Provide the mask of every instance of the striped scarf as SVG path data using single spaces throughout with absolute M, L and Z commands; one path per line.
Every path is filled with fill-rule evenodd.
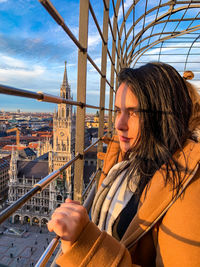
M 138 186 L 139 178 L 136 174 L 132 177 L 130 186 L 128 188 L 128 179 L 126 175 L 126 170 L 122 171 L 116 178 L 113 182 L 113 177 L 114 177 L 119 168 L 121 168 L 126 165 L 127 162 L 124 161 L 117 164 L 112 167 L 107 176 L 104 180 L 95 197 L 92 208 L 92 221 L 98 226 L 100 230 L 104 230 L 112 236 L 112 227 L 115 221 L 121 212 L 125 207 L 131 198 L 133 194 L 136 190 Z

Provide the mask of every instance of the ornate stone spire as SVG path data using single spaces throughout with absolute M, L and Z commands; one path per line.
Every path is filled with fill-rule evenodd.
M 68 83 L 67 70 L 67 61 L 65 61 L 65 68 L 64 72 L 63 81 L 60 92 L 60 96 L 65 98 L 70 99 L 70 87 Z

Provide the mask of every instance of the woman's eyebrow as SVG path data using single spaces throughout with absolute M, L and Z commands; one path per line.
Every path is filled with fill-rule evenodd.
M 126 108 L 127 110 L 132 111 L 139 111 L 138 105 L 137 107 L 130 107 Z
M 139 109 L 138 106 L 134 106 L 132 107 L 128 107 L 125 109 L 132 110 L 138 110 Z M 122 109 L 116 105 L 113 107 L 116 109 Z
M 114 108 L 115 109 L 121 109 L 119 107 L 115 105 Z

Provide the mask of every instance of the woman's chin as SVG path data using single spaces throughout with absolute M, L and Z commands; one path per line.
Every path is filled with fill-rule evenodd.
M 120 148 L 123 153 L 125 153 L 130 149 L 130 145 L 128 143 L 120 142 Z

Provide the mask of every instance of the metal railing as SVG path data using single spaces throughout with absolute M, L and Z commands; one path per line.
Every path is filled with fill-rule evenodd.
M 65 170 L 74 163 L 75 165 L 74 188 L 74 198 L 80 201 L 88 195 L 84 204 L 89 211 L 95 192 L 95 181 L 99 174 L 101 167 L 100 161 L 98 159 L 97 170 L 86 188 L 82 193 L 83 184 L 84 154 L 88 152 L 94 145 L 98 144 L 97 152 L 102 152 L 103 148 L 101 142 L 104 130 L 104 111 L 108 111 L 108 135 L 110 135 L 113 129 L 113 100 L 118 84 L 117 75 L 122 67 L 127 66 L 135 65 L 144 53 L 158 44 L 185 34 L 191 34 L 200 30 L 200 25 L 192 26 L 192 22 L 196 22 L 200 19 L 197 16 L 189 18 L 182 17 L 178 20 L 184 21 L 191 20 L 190 25 L 185 29 L 178 32 L 175 30 L 168 32 L 164 30 L 167 24 L 177 22 L 170 19 L 171 15 L 185 10 L 185 14 L 191 8 L 200 10 L 200 1 L 169 1 L 164 3 L 160 2 L 157 6 L 147 10 L 149 0 L 145 0 L 145 12 L 136 19 L 135 15 L 137 6 L 141 1 L 134 0 L 128 9 L 125 9 L 125 0 L 112 0 L 110 5 L 110 0 L 103 0 L 103 25 L 101 27 L 94 10 L 89 0 L 80 0 L 79 27 L 79 38 L 77 39 L 50 0 L 38 0 L 55 21 L 60 26 L 73 42 L 77 48 L 78 54 L 77 101 L 55 96 L 41 92 L 37 92 L 12 87 L 5 85 L 0 85 L 0 93 L 10 95 L 29 98 L 51 103 L 73 105 L 77 107 L 76 128 L 76 135 L 75 152 L 76 156 L 59 169 L 53 172 L 34 185 L 32 189 L 5 210 L 0 213 L 0 223 L 7 219 L 13 213 L 37 193 L 40 192 L 52 182 Z M 96 109 L 100 111 L 99 122 L 98 140 L 86 149 L 84 147 L 84 140 L 85 118 L 86 108 Z M 100 76 L 100 93 L 99 106 L 92 105 L 86 103 L 87 62 L 89 62 Z M 89 11 L 102 41 L 101 62 L 101 68 L 99 68 L 92 57 L 88 53 L 88 43 Z M 55 237 L 49 245 L 41 257 L 36 266 L 44 266 L 55 249 L 59 242 L 59 237 Z M 106 84 L 109 88 L 109 108 L 105 108 L 105 96 Z M 147 24 L 145 17 L 156 13 L 155 18 Z M 154 33 L 153 29 L 158 23 L 161 27 L 160 32 Z M 126 23 L 129 19 L 132 11 L 132 23 L 129 23 L 129 30 Z M 110 62 L 110 80 L 107 74 L 107 66 Z M 168 11 L 163 14 L 158 10 L 166 7 Z M 195 35 L 190 47 L 193 47 L 194 41 L 199 39 Z M 144 34 L 151 28 L 151 33 L 147 36 Z M 140 26 L 140 30 L 136 33 L 135 28 Z M 107 45 L 110 37 L 111 43 L 110 47 Z M 121 7 L 122 18 L 119 17 Z M 190 52 L 189 50 L 187 57 L 186 64 Z M 112 22 L 110 13 L 112 9 Z M 162 49 L 160 49 L 159 58 Z
M 97 106 L 92 105 L 81 102 L 71 100 L 64 98 L 41 92 L 37 92 L 21 89 L 16 88 L 0 84 L 0 93 L 14 96 L 18 96 L 28 98 L 35 99 L 39 101 L 57 104 L 67 104 L 81 107 L 82 108 L 88 108 L 97 109 L 101 110 L 101 109 L 109 111 L 111 109 L 104 108 Z M 111 110 L 111 111 L 115 111 L 113 110 Z
M 56 237 L 52 239 L 48 246 L 45 250 L 36 264 L 35 267 L 45 267 L 53 253 L 59 244 L 60 238 L 61 237 L 57 236 Z M 90 191 L 88 195 L 83 204 L 83 205 L 86 209 L 88 213 L 89 213 L 95 194 L 95 187 L 96 187 L 95 183 L 94 183 L 91 190 Z M 94 180 L 91 182 L 94 182 L 95 176 L 95 174 L 92 180 Z M 60 252 L 61 251 L 58 251 L 58 255 Z M 98 170 L 96 173 L 97 174 Z
M 57 170 L 56 170 L 42 179 L 37 183 L 36 183 L 30 191 L 25 194 L 11 205 L 5 209 L 0 213 L 0 223 L 1 223 L 7 219 L 12 214 L 16 211 L 33 196 L 37 193 L 39 193 L 43 190 L 52 182 L 65 170 L 71 165 L 78 159 L 82 157 L 85 154 L 101 140 L 102 139 L 98 139 L 98 140 L 85 149 L 83 155 L 79 154 L 77 155 L 72 159 L 60 168 Z M 88 189 L 84 191 L 83 197 L 85 195 Z M 92 183 L 96 176 L 96 175 L 92 178 Z M 96 174 L 100 171 L 98 170 L 97 169 Z

